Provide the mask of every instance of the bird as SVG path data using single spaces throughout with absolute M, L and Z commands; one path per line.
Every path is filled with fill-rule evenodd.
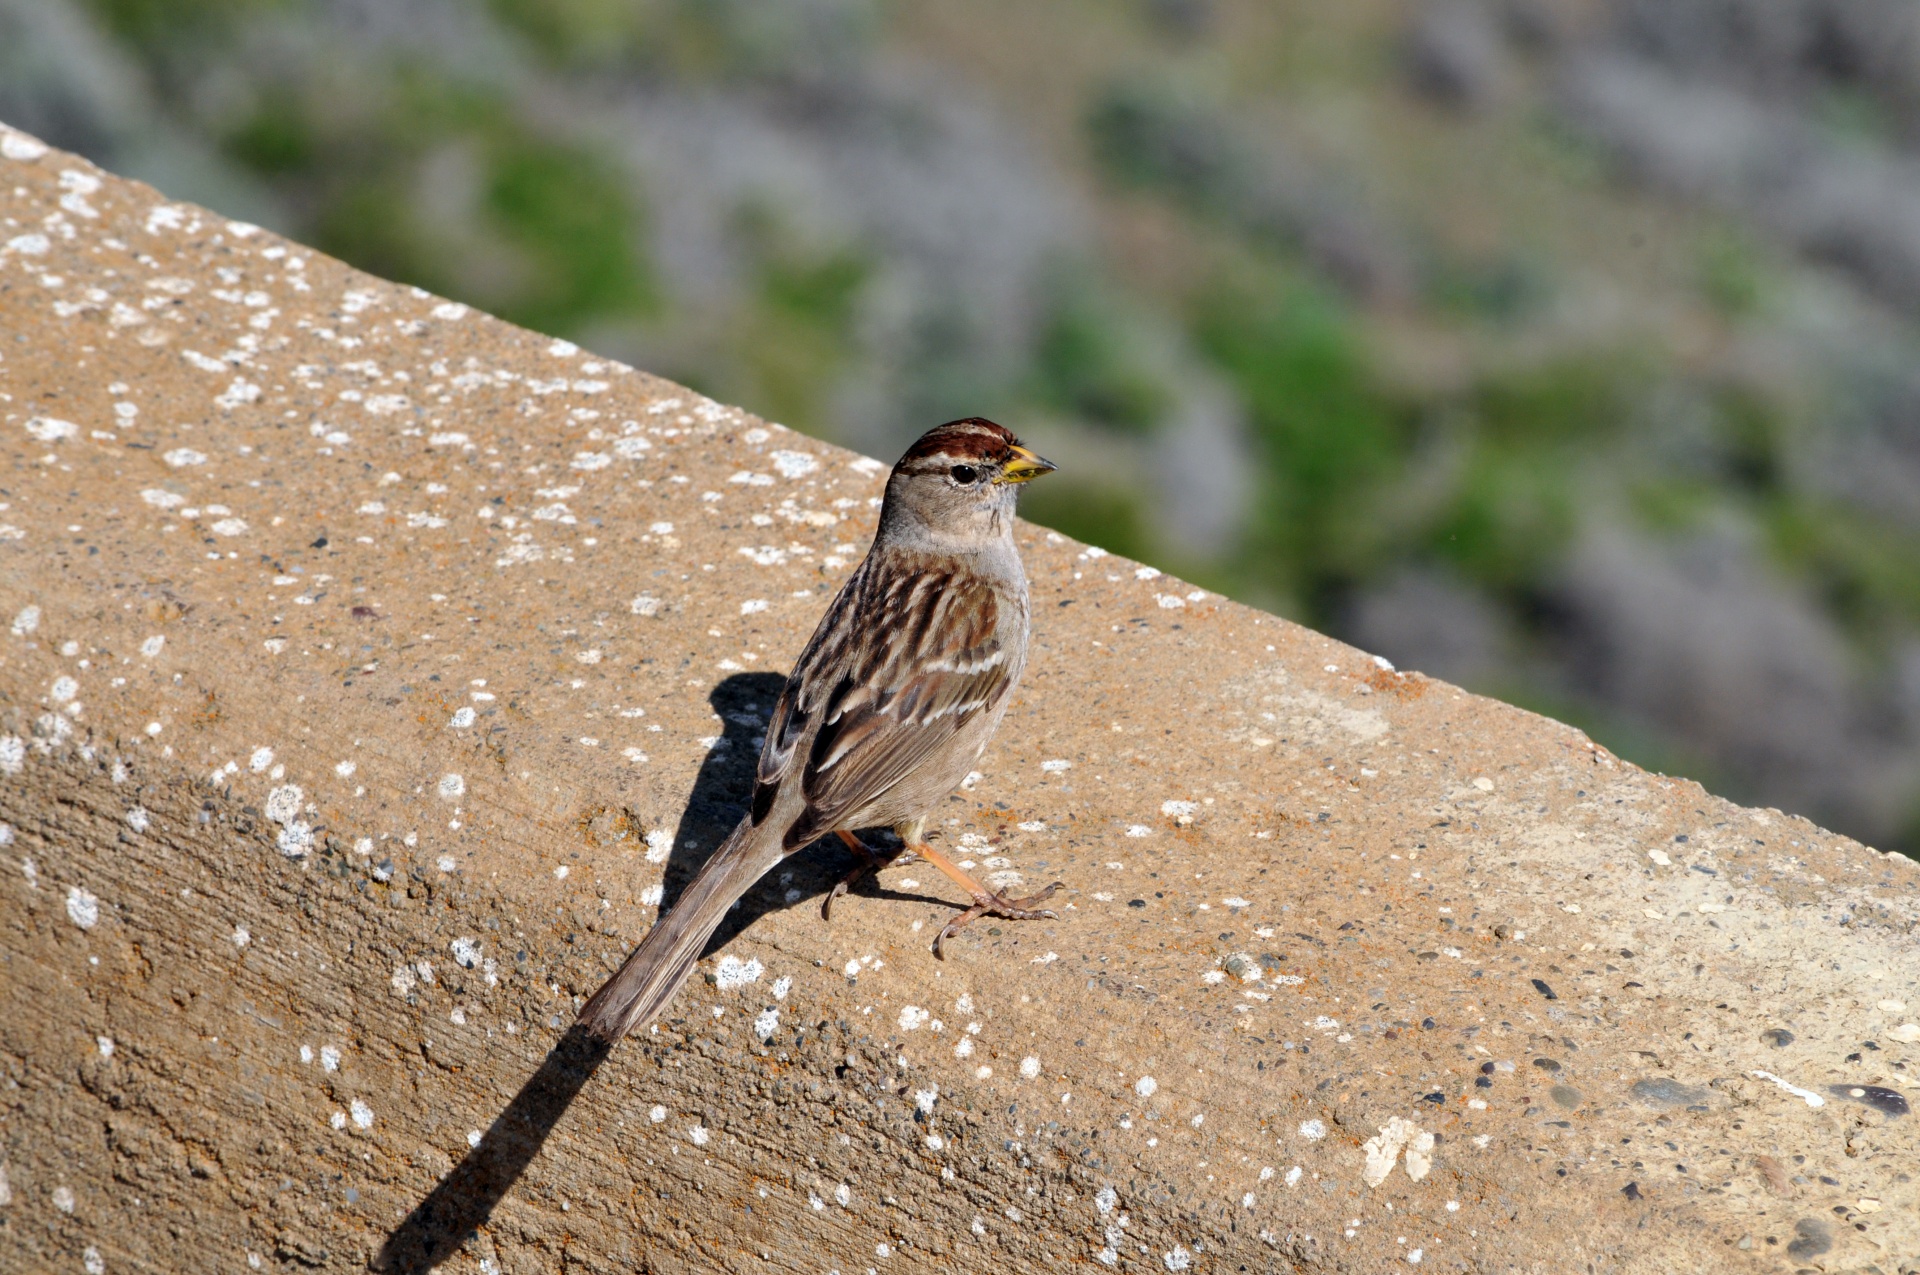
M 825 896 L 822 917 L 854 881 L 914 854 L 959 884 L 971 901 L 936 936 L 933 952 L 944 960 L 944 942 L 983 914 L 1017 921 L 1057 916 L 1041 906 L 1063 883 L 1018 900 L 985 888 L 927 842 L 926 823 L 935 806 L 967 777 L 1003 717 L 1027 660 L 1030 609 L 1027 579 L 1013 537 L 1017 494 L 1027 482 L 1058 469 L 996 422 L 975 416 L 932 427 L 909 447 L 890 471 L 873 543 L 832 600 L 786 681 L 768 723 L 746 814 L 620 967 L 580 1010 L 577 1026 L 608 1045 L 658 1016 L 688 978 L 725 914 L 774 864 L 831 834 L 854 853 L 858 865 Z M 866 846 L 858 831 L 891 828 L 903 847 L 889 856 Z

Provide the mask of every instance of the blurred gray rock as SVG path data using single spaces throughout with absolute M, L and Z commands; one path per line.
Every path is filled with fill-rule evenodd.
M 94 25 L 89 14 L 68 0 L 0 0 L 0 118 L 57 146 L 103 160 L 119 153 L 129 139 L 141 131 L 150 110 L 139 69 Z
M 1512 72 L 1502 21 L 1483 0 L 1429 0 L 1419 8 L 1408 30 L 1404 52 L 1407 75 L 1415 89 L 1431 99 L 1458 108 L 1482 108 L 1498 100 Z
M 1342 634 L 1365 650 L 1385 656 L 1399 668 L 1418 671 L 1472 688 L 1491 688 L 1512 671 L 1510 633 L 1504 616 L 1482 591 L 1437 569 L 1411 567 L 1359 592 L 1349 608 Z
M 1730 777 L 1790 809 L 1850 808 L 1855 822 L 1888 831 L 1898 812 L 1894 781 L 1902 776 L 1910 744 L 1891 749 L 1862 727 L 1853 657 L 1843 636 L 1815 603 L 1769 570 L 1753 537 L 1737 525 L 1723 523 L 1680 541 L 1662 542 L 1616 526 L 1597 529 L 1583 538 L 1571 555 L 1558 597 L 1567 612 L 1564 672 L 1575 692 L 1656 727 L 1683 747 L 1717 759 Z
M 1617 53 L 1596 53 L 1574 60 L 1563 77 L 1563 107 L 1579 124 L 1606 143 L 1639 178 L 1678 194 L 1708 200 L 1731 212 L 1751 216 L 1809 254 L 1844 269 L 1864 289 L 1910 310 L 1920 309 L 1920 165 L 1896 152 L 1863 144 L 1842 149 L 1823 142 L 1796 113 L 1734 89 L 1677 75 L 1648 60 Z

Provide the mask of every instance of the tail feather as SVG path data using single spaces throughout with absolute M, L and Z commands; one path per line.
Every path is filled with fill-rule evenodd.
M 652 1020 L 666 1007 L 691 974 L 706 945 L 732 905 L 781 857 L 780 837 L 765 835 L 770 825 L 755 827 L 746 818 L 706 862 L 669 913 L 657 921 L 617 972 L 594 995 L 579 1013 L 579 1026 L 610 1044 Z

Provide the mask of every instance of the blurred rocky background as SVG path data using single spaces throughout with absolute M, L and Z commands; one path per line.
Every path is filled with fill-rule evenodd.
M 662 373 L 808 432 L 886 456 L 932 421 L 979 412 L 1014 424 L 1067 469 L 1031 494 L 1033 517 L 1342 636 L 1394 660 L 1572 721 L 1627 757 L 1912 853 L 1920 845 L 1920 9 L 1909 0 L 701 0 L 0 0 L 0 117 L 169 192 L 278 229 L 383 275 L 419 284 Z

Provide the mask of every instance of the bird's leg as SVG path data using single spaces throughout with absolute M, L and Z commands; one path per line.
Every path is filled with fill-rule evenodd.
M 852 832 L 847 830 L 838 830 L 835 834 L 859 861 L 854 868 L 835 884 L 823 900 L 821 911 L 823 920 L 830 921 L 830 912 L 833 901 L 848 892 L 852 885 L 894 863 L 908 853 L 905 849 L 888 856 L 874 851 Z
M 1057 915 L 1054 911 L 1037 908 L 1064 885 L 1060 882 L 1054 882 L 1036 894 L 1021 899 L 1008 899 L 1004 895 L 988 891 L 942 854 L 923 842 L 909 843 L 908 848 L 967 890 L 973 904 L 953 918 L 936 937 L 932 950 L 937 959 L 944 959 L 943 942 L 982 915 L 1019 920 L 1054 919 Z

